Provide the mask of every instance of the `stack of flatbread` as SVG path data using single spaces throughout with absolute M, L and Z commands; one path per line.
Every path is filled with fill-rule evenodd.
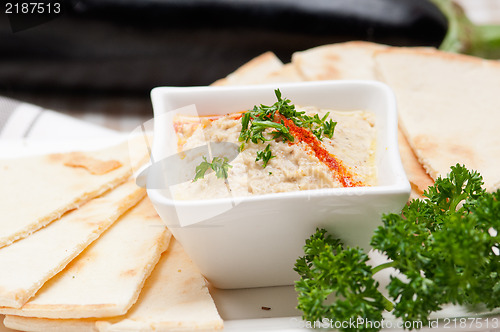
M 139 187 L 131 177 L 132 173 L 148 160 L 148 150 L 143 137 L 137 137 L 117 146 L 100 150 L 53 154 L 22 158 L 0 160 L 0 267 L 0 314 L 7 315 L 3 323 L 9 328 L 26 331 L 85 331 L 210 330 L 222 329 L 223 324 L 208 290 L 206 281 L 162 222 L 146 195 L 145 189 Z

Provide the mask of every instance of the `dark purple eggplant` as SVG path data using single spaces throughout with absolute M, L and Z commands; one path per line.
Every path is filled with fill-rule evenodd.
M 74 6 L 74 12 L 82 15 L 96 17 L 126 24 L 172 28 L 231 29 L 248 28 L 267 31 L 281 31 L 289 33 L 324 35 L 348 35 L 362 39 L 390 39 L 395 38 L 409 44 L 438 46 L 445 34 L 447 25 L 446 17 L 428 0 L 265 0 L 143 0 L 139 1 L 97 0 L 78 0 Z
M 53 18 L 44 24 L 33 26 L 33 21 L 11 17 L 0 26 L 0 91 L 30 90 L 75 91 L 112 91 L 143 94 L 158 85 L 204 85 L 224 76 L 252 58 L 266 51 L 272 51 L 286 63 L 294 52 L 325 44 L 353 40 L 364 40 L 398 46 L 439 46 L 447 31 L 447 19 L 434 4 L 426 0 L 174 0 L 79 0 L 66 2 L 64 15 Z

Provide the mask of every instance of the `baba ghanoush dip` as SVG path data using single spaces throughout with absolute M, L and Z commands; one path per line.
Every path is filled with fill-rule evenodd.
M 375 115 L 365 110 L 338 111 L 310 106 L 297 106 L 290 104 L 290 100 L 282 99 L 280 91 L 275 90 L 278 102 L 271 106 L 255 106 L 253 110 L 212 117 L 202 117 L 196 120 L 179 117 L 174 123 L 178 141 L 179 153 L 219 142 L 228 142 L 237 147 L 237 152 L 227 158 L 223 153 L 213 156 L 198 157 L 196 169 L 193 171 L 192 180 L 170 187 L 173 198 L 181 200 L 224 198 L 327 188 L 373 186 L 377 184 L 377 170 L 375 165 L 376 143 Z

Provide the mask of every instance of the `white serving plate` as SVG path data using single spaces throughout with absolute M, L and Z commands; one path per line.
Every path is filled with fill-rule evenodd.
M 300 313 L 296 308 L 296 294 L 292 286 L 243 289 L 230 289 L 226 290 L 211 288 L 211 293 L 221 316 L 224 321 L 224 332 L 289 332 L 312 331 L 304 327 L 304 323 L 300 319 Z M 56 140 L 52 139 L 48 140 L 40 139 L 0 140 L 0 158 L 9 158 L 78 150 L 93 150 L 113 145 L 125 139 L 124 135 L 112 135 L 104 137 L 74 140 L 61 138 Z M 473 318 L 482 323 L 481 327 L 473 326 L 458 330 L 464 332 L 471 331 L 495 331 L 500 329 L 493 327 L 493 318 L 500 324 L 499 309 L 492 314 L 479 311 L 469 311 L 466 307 L 446 306 L 443 310 L 432 315 L 433 319 L 440 319 L 438 328 L 426 328 L 419 331 L 432 332 L 444 332 L 457 330 L 452 328 L 454 318 L 466 317 L 470 323 Z M 386 270 L 375 275 L 376 279 L 383 285 L 389 282 L 390 271 Z M 2 325 L 4 315 L 0 315 L 0 332 L 14 332 Z M 392 322 L 397 322 L 387 312 L 383 317 Z M 404 329 L 384 329 L 385 332 L 402 332 Z M 486 317 L 490 319 L 488 327 L 485 323 Z M 262 307 L 271 308 L 263 311 Z
M 153 89 L 154 128 L 153 159 L 159 163 L 169 157 L 177 155 L 177 137 L 174 132 L 173 119 L 176 114 L 207 115 L 221 115 L 251 109 L 255 105 L 264 104 L 269 105 L 277 101 L 273 91 L 279 87 L 284 98 L 291 99 L 292 103 L 303 106 L 309 105 L 342 111 L 365 110 L 375 113 L 377 131 L 376 164 L 378 169 L 379 185 L 371 187 L 341 188 L 313 190 L 263 195 L 240 198 L 234 197 L 217 199 L 181 201 L 172 199 L 168 185 L 163 185 L 168 177 L 176 176 L 176 171 L 168 167 L 158 167 L 148 174 L 148 194 L 161 217 L 208 280 L 218 288 L 240 288 L 291 285 L 297 276 L 293 269 L 294 262 L 301 254 L 306 239 L 319 227 L 325 228 L 348 245 L 368 248 L 374 229 L 381 224 L 382 213 L 398 212 L 409 198 L 410 186 L 400 160 L 397 139 L 397 116 L 395 99 L 390 88 L 380 82 L 360 81 L 323 81 L 315 82 L 229 87 L 162 87 Z

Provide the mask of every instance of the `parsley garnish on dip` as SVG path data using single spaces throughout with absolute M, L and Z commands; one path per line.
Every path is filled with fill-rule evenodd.
M 206 157 L 202 157 L 204 161 L 201 162 L 196 168 L 196 173 L 193 182 L 204 177 L 207 170 L 212 169 L 215 173 L 216 177 L 220 179 L 227 179 L 228 175 L 228 169 L 232 167 L 228 162 L 228 160 L 225 156 L 224 158 L 218 157 L 214 157 L 211 163 L 207 161 Z
M 206 171 L 218 167 L 214 160 L 192 161 L 197 167 L 193 176 L 196 180 L 180 185 L 174 190 L 175 199 L 202 199 L 228 197 L 228 191 L 224 183 L 228 184 L 232 196 L 243 196 L 305 190 L 328 188 L 371 186 L 377 184 L 377 170 L 375 165 L 376 143 L 375 117 L 373 113 L 363 110 L 339 111 L 311 106 L 298 106 L 282 96 L 280 90 L 274 90 L 277 100 L 273 105 L 256 105 L 251 109 L 242 113 L 237 110 L 231 114 L 198 118 L 180 117 L 174 121 L 174 127 L 179 138 L 179 151 L 186 151 L 206 144 L 207 141 L 215 143 L 228 142 L 239 146 L 239 152 L 233 160 L 227 162 L 226 172 L 227 178 L 218 176 L 216 172 Z
M 294 142 L 295 138 L 290 132 L 290 126 L 285 123 L 285 119 L 291 120 L 297 128 L 305 128 L 310 130 L 321 142 L 323 135 L 331 139 L 333 136 L 335 127 L 337 123 L 332 120 L 327 120 L 330 113 L 328 112 L 321 118 L 316 114 L 313 116 L 306 115 L 305 111 L 298 111 L 289 99 L 282 99 L 280 90 L 276 88 L 275 93 L 278 101 L 271 106 L 259 105 L 244 113 L 241 120 L 242 124 L 239 140 L 243 142 L 239 150 L 243 150 L 246 142 L 251 141 L 254 143 L 262 142 L 263 143 L 270 140 L 280 140 L 283 142 Z M 263 167 L 266 167 L 267 163 L 272 156 L 269 149 L 270 145 L 266 145 L 266 159 L 258 156 L 256 161 L 263 159 L 264 163 Z M 270 128 L 274 130 L 269 133 L 271 138 L 264 137 L 264 131 Z
M 282 99 L 280 90 L 276 88 L 275 93 L 278 101 L 271 106 L 259 105 L 244 113 L 241 120 L 242 128 L 240 133 L 239 140 L 243 142 L 239 149 L 242 151 L 248 141 L 256 143 L 274 140 L 284 142 L 295 142 L 295 138 L 300 141 L 306 143 L 314 153 L 317 158 L 331 169 L 337 176 L 338 180 L 342 183 L 343 187 L 354 187 L 364 185 L 360 182 L 354 180 L 350 171 L 344 166 L 342 162 L 327 152 L 321 144 L 324 136 L 332 139 L 337 122 L 331 119 L 327 120 L 331 112 L 327 112 L 321 119 L 317 113 L 312 116 L 307 115 L 305 111 L 298 111 L 289 99 Z M 268 162 L 273 156 L 268 143 L 264 151 L 258 151 L 256 161 L 263 160 L 263 167 L 266 167 Z M 268 133 L 269 139 L 264 136 L 265 129 L 273 129 Z

